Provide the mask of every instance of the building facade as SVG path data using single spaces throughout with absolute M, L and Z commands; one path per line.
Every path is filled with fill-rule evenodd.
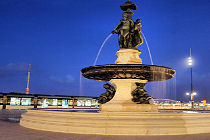
M 0 93 L 0 109 L 19 109 L 38 108 L 98 108 L 98 104 L 97 97 L 79 96 L 74 96 L 54 95 L 50 95 L 38 94 L 34 94 L 16 93 L 12 92 L 10 93 Z

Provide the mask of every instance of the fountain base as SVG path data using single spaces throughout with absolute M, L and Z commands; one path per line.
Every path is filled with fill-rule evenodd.
M 109 103 L 102 105 L 101 104 L 100 111 L 103 112 L 158 112 L 158 107 L 156 105 L 150 104 L 133 104 L 135 103 L 130 104 L 126 103 L 128 104 L 112 103 L 107 104 Z
M 28 110 L 27 113 L 23 114 L 20 123 L 21 126 L 28 128 L 47 131 L 68 133 L 87 134 L 113 135 L 176 135 L 189 134 L 210 133 L 210 113 L 170 113 L 148 112 L 144 113 L 140 112 L 104 112 L 96 113 L 74 112 L 65 112 L 45 110 Z

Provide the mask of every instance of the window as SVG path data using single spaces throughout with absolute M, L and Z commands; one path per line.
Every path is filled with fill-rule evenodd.
M 68 100 L 63 99 L 62 102 L 62 108 L 68 108 Z
M 42 106 L 42 108 L 48 108 L 48 99 L 43 99 Z
M 85 106 L 91 106 L 92 104 L 91 105 L 91 100 L 87 100 L 86 102 L 85 100 Z
M 10 105 L 20 105 L 20 98 L 12 97 L 11 98 Z
M 21 105 L 31 105 L 31 98 L 22 98 L 21 103 Z

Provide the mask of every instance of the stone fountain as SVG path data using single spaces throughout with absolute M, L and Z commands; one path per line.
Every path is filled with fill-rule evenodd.
M 150 103 L 151 96 L 146 93 L 145 86 L 147 82 L 154 82 L 167 80 L 173 78 L 174 70 L 166 67 L 153 65 L 146 65 L 142 64 L 142 60 L 139 56 L 141 52 L 136 48 L 143 43 L 141 32 L 141 26 L 140 19 L 136 19 L 135 23 L 132 19 L 133 12 L 131 11 L 137 9 L 136 5 L 130 1 L 128 1 L 120 6 L 123 11 L 123 18 L 112 32 L 114 34 L 118 34 L 119 38 L 119 46 L 120 48 L 116 54 L 118 57 L 114 64 L 104 65 L 99 65 L 87 67 L 81 70 L 85 78 L 94 80 L 110 82 L 113 86 L 107 83 L 104 86 L 107 91 L 99 97 L 100 106 L 100 110 L 98 113 L 78 112 L 66 112 L 43 110 L 28 110 L 27 113 L 23 114 L 20 123 L 21 126 L 33 129 L 48 131 L 69 133 L 86 134 L 115 135 L 176 135 L 185 134 L 208 133 L 210 132 L 210 113 L 163 113 L 158 112 L 158 108 L 154 104 Z

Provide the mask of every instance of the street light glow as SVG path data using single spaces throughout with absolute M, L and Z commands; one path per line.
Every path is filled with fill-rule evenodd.
M 187 64 L 190 66 L 192 66 L 193 62 L 192 57 L 189 57 L 187 61 Z
M 192 59 L 189 59 L 188 62 L 191 63 L 192 63 Z
M 186 91 L 186 95 L 188 96 L 192 93 L 187 92 Z M 197 92 L 193 92 L 193 96 L 197 95 Z

